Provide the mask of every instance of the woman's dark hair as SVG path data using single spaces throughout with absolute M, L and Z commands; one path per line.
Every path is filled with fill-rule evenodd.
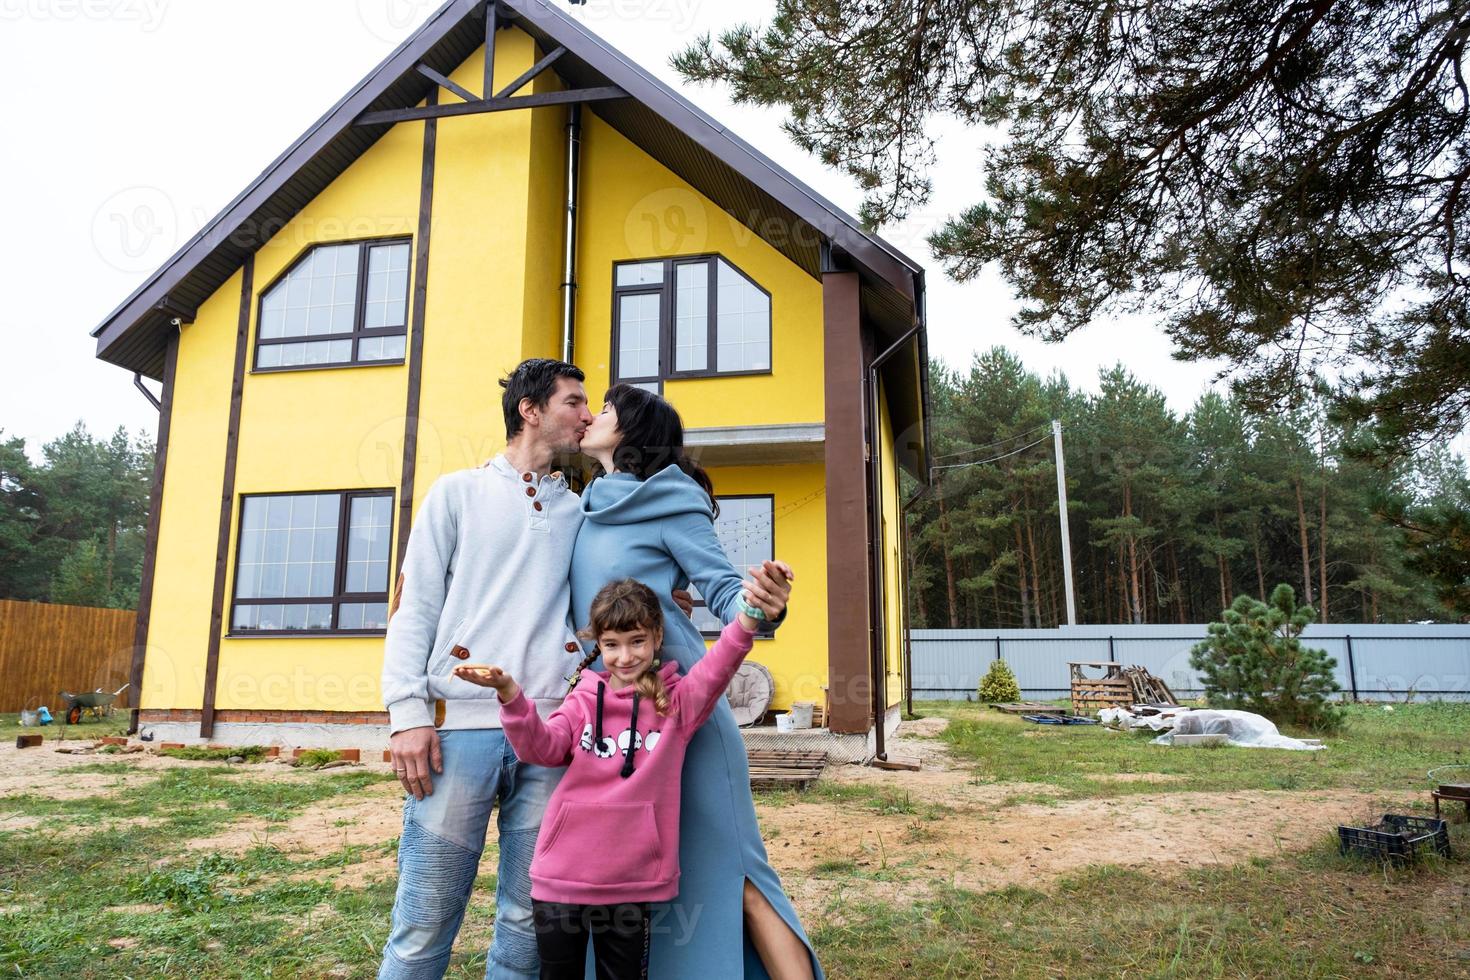
M 618 384 L 609 389 L 603 399 L 616 410 L 620 441 L 613 454 L 614 468 L 645 480 L 670 466 L 676 466 L 693 479 L 709 496 L 713 513 L 717 517 L 719 512 L 712 482 L 707 473 L 684 453 L 682 420 L 672 405 L 662 397 L 632 385 Z
M 579 382 L 585 380 L 584 373 L 574 365 L 562 361 L 544 358 L 532 358 L 522 362 L 505 378 L 499 382 L 503 389 L 502 402 L 507 441 L 515 438 L 523 428 L 524 423 L 519 410 L 520 401 L 528 397 L 539 409 L 545 409 L 555 392 L 559 379 L 570 378 Z

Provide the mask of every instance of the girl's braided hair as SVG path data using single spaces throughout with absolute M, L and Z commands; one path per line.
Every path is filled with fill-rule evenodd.
M 598 592 L 591 605 L 589 624 L 577 634 L 581 639 L 596 641 L 599 636 L 608 631 L 628 632 L 641 629 L 661 632 L 663 627 L 662 611 L 657 596 L 650 588 L 632 578 L 608 583 Z M 662 662 L 656 655 L 650 666 L 636 681 L 637 690 L 643 698 L 653 702 L 659 715 L 668 716 L 671 704 L 668 692 L 658 672 Z M 595 646 L 592 651 L 584 656 L 571 680 L 573 689 L 581 674 L 601 653 Z

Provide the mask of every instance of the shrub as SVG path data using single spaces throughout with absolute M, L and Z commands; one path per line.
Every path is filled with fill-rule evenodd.
M 1330 703 L 1331 695 L 1341 689 L 1332 675 L 1337 662 L 1323 651 L 1303 647 L 1299 638 L 1302 630 L 1316 619 L 1311 606 L 1297 606 L 1292 586 L 1279 584 L 1265 603 L 1243 594 L 1208 629 L 1209 636 L 1191 650 L 1191 665 L 1201 673 L 1209 706 L 1256 712 L 1278 723 L 1291 723 L 1321 730 L 1336 729 L 1342 723 L 1342 710 Z
M 1002 703 L 1019 701 L 1021 694 L 1013 671 L 1004 660 L 997 659 L 993 661 L 987 673 L 981 680 L 979 686 L 979 698 L 981 702 Z

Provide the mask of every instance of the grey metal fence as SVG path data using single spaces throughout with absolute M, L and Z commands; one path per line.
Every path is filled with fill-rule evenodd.
M 914 630 L 912 634 L 913 693 L 916 699 L 964 700 L 975 697 L 979 679 L 997 657 L 1008 661 L 1026 698 L 1058 698 L 1069 692 L 1068 662 L 1101 660 L 1143 666 L 1166 682 L 1180 698 L 1202 694 L 1200 679 L 1189 663 L 1191 648 L 1207 635 L 1204 623 L 1187 625 L 1085 626 L 1029 630 Z M 1371 700 L 1437 699 L 1470 700 L 1470 627 L 1446 625 L 1327 624 L 1307 628 L 1302 640 L 1336 659 L 1335 676 L 1346 696 Z

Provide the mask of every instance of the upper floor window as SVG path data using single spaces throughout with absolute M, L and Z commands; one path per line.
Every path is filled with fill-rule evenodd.
M 411 243 L 405 239 L 315 246 L 261 295 L 255 366 L 257 370 L 329 366 L 402 361 L 405 354 L 409 268 Z
M 771 372 L 771 295 L 720 255 L 711 256 L 618 263 L 614 268 L 613 381 L 657 388 L 664 379 Z
M 747 568 L 774 558 L 774 497 L 770 495 L 717 496 L 720 512 L 715 521 L 716 535 L 725 554 L 737 572 L 745 577 Z M 690 618 L 705 636 L 717 636 L 723 625 L 710 611 L 695 587 L 689 588 L 696 603 Z M 772 636 L 772 628 L 763 622 L 759 635 Z
M 242 498 L 231 633 L 379 633 L 386 629 L 393 493 L 390 489 L 320 493 L 252 495 Z

